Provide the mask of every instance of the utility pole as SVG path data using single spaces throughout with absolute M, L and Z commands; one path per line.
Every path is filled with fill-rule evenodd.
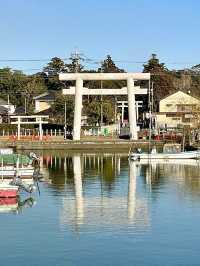
M 103 124 L 103 107 L 102 102 L 103 98 L 101 94 L 101 100 L 100 98 L 101 103 L 100 110 L 100 126 L 104 125 Z M 101 82 L 100 87 L 102 91 L 103 88 L 103 82 L 101 79 Z M 102 67 L 103 63 L 101 60 L 101 62 L 101 74 L 103 71 Z
M 80 60 L 83 59 L 81 57 L 82 53 L 81 55 L 76 49 L 74 53 L 71 53 L 71 58 L 69 59 L 74 60 L 75 67 L 74 72 L 76 73 L 80 72 L 79 71 Z
M 27 106 L 26 95 L 25 98 L 25 115 L 27 112 Z
M 64 110 L 65 114 L 64 119 L 64 137 L 65 141 L 67 137 L 66 135 L 66 131 L 67 129 L 66 126 L 67 128 L 66 121 L 66 99 L 65 102 L 65 106 Z
M 151 145 L 152 129 L 152 92 L 151 83 L 149 79 L 149 96 L 148 94 L 149 98 L 148 96 L 149 110 L 149 152 L 150 154 Z
M 149 123 L 150 133 L 151 133 L 152 125 L 152 121 L 153 105 L 153 87 L 154 83 L 152 82 L 151 84 L 149 81 L 149 119 L 150 119 Z M 151 134 L 150 135 L 151 138 Z

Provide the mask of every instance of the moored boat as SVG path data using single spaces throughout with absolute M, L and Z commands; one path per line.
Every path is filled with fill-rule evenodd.
M 160 159 L 166 160 L 179 159 L 200 159 L 200 152 L 199 150 L 195 151 L 181 151 L 181 145 L 179 144 L 165 144 L 163 148 L 163 152 L 162 153 L 158 153 L 154 147 L 151 152 L 152 153 L 145 152 L 131 152 L 130 155 L 130 159 L 135 160 L 156 160 Z
M 15 212 L 14 213 L 17 211 L 18 205 L 18 198 L 16 197 L 5 197 L 7 198 L 3 197 L 5 198 L 0 198 L 0 213 L 8 213 L 13 212 L 11 213 Z
M 0 184 L 0 198 L 6 198 L 17 197 L 19 188 L 18 187 L 18 186 L 7 184 L 3 181 Z

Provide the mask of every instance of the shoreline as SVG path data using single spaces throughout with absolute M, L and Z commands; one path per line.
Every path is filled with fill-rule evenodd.
M 99 151 L 109 150 L 118 151 L 129 151 L 130 149 L 139 148 L 148 149 L 149 145 L 148 141 L 139 140 L 135 141 L 123 140 L 88 140 L 74 141 L 68 140 L 66 141 L 13 141 L 0 141 L 0 148 L 9 148 L 7 147 L 13 148 L 17 150 L 57 150 L 78 151 L 82 150 Z M 154 145 L 158 148 L 162 148 L 165 142 L 161 141 L 152 141 L 150 146 Z

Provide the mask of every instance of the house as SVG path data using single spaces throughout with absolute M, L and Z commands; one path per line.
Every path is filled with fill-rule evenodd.
M 49 109 L 51 106 L 55 101 L 55 93 L 54 91 L 51 91 L 44 93 L 34 97 L 33 98 L 35 101 L 35 113 L 36 113 Z
M 195 127 L 195 126 L 197 122 L 197 114 L 199 117 L 200 113 L 200 99 L 197 98 L 181 91 L 177 91 L 177 92 L 170 95 L 169 95 L 161 100 L 159 106 L 159 113 L 156 114 L 156 121 L 157 127 L 161 128 L 172 127 L 179 127 L 186 126 Z
M 12 104 L 4 100 L 5 99 L 0 98 L 0 107 L 4 108 L 2 109 L 7 109 L 7 111 L 8 115 L 12 115 L 15 111 L 15 106 Z

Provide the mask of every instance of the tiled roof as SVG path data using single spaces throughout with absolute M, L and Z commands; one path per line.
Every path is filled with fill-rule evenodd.
M 34 97 L 33 99 L 35 100 L 44 101 L 54 101 L 55 99 L 55 92 L 54 91 L 51 91 L 44 93 Z

